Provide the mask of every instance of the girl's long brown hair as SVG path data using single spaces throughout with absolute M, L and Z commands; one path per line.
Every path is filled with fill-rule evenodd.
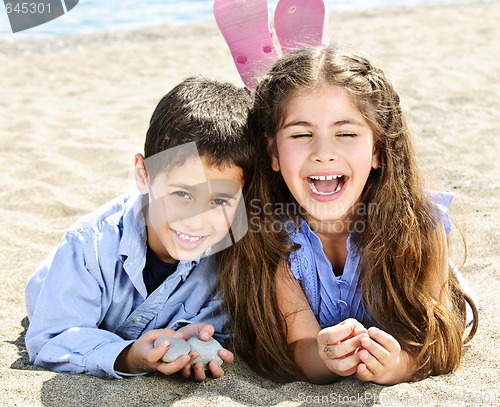
M 438 253 L 445 253 L 446 240 L 439 238 L 436 228 L 438 222 L 437 209 L 429 199 L 414 157 L 410 134 L 402 114 L 398 96 L 382 72 L 364 58 L 329 47 L 299 50 L 280 59 L 263 79 L 256 90 L 254 106 L 250 122 L 258 157 L 262 157 L 248 191 L 249 232 L 241 241 L 220 255 L 220 289 L 225 302 L 233 333 L 235 350 L 260 373 L 275 380 L 282 381 L 291 379 L 297 371 L 286 341 L 286 322 L 279 309 L 275 292 L 275 279 L 278 266 L 287 266 L 289 254 L 294 250 L 282 225 L 282 209 L 295 202 L 279 173 L 273 171 L 267 155 L 268 140 L 273 140 L 281 123 L 287 101 L 294 92 L 327 84 L 342 87 L 350 96 L 371 126 L 379 154 L 380 168 L 371 172 L 361 198 L 363 204 L 377 210 L 360 212 L 356 221 L 364 224 L 365 232 L 353 236 L 356 244 L 362 248 L 360 267 L 363 304 L 376 325 L 393 335 L 405 350 L 415 357 L 418 365 L 415 378 L 451 372 L 458 367 L 463 349 L 465 325 L 465 301 L 470 302 L 474 315 L 474 323 L 465 342 L 471 339 L 477 328 L 477 310 L 469 297 L 463 292 L 452 271 L 444 288 L 449 304 L 443 304 L 436 296 L 433 281 L 440 275 Z M 297 223 L 298 213 L 288 213 L 288 218 Z

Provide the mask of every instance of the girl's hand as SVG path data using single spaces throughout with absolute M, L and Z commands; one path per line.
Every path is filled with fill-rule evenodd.
M 402 350 L 398 341 L 391 335 L 375 327 L 372 327 L 367 330 L 368 336 L 361 337 L 361 345 L 362 349 L 359 350 L 358 355 L 361 362 L 357 367 L 356 373 L 356 377 L 363 381 L 370 381 L 379 384 L 394 384 L 411 380 L 412 374 L 414 373 L 412 359 L 406 352 Z
M 176 337 L 181 338 L 182 334 L 176 332 L 170 329 L 160 329 L 148 331 L 134 342 L 134 343 L 123 350 L 118 357 L 115 363 L 115 370 L 125 373 L 142 373 L 150 371 L 157 371 L 166 375 L 170 375 L 180 371 L 199 355 L 195 351 L 187 355 L 182 355 L 173 362 L 167 363 L 162 361 L 161 359 L 170 346 L 168 340 L 162 342 L 156 347 L 154 347 L 155 340 L 163 336 Z
M 206 341 L 212 338 L 215 330 L 211 324 L 205 323 L 191 323 L 179 329 L 177 332 L 186 340 L 194 336 L 198 336 L 201 340 Z M 184 377 L 188 378 L 194 375 L 195 380 L 202 381 L 206 379 L 206 374 L 204 367 L 201 363 L 198 363 L 193 366 L 187 365 L 181 370 Z M 211 361 L 208 366 L 211 373 L 214 378 L 218 378 L 224 376 L 224 371 L 220 365 L 217 362 Z M 225 363 L 229 364 L 233 362 L 234 358 L 233 353 L 226 349 L 220 350 L 218 355 L 223 361 Z M 192 352 L 189 354 L 196 354 L 195 358 L 199 356 L 197 352 Z
M 340 376 L 349 376 L 357 372 L 358 366 L 361 362 L 358 352 L 361 346 L 361 340 L 368 337 L 366 328 L 359 322 L 355 319 L 350 318 L 332 327 L 325 328 L 318 333 L 317 340 L 320 357 L 331 371 Z

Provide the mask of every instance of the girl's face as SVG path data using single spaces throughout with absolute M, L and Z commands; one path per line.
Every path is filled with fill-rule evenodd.
M 206 250 L 214 246 L 227 236 L 239 202 L 243 185 L 243 172 L 240 167 L 232 166 L 221 169 L 207 164 L 203 157 L 186 160 L 184 164 L 171 168 L 168 172 L 158 174 L 150 185 L 149 193 L 150 201 L 148 208 L 148 224 L 147 228 L 148 244 L 155 253 L 164 261 L 170 262 L 176 260 L 193 260 L 204 254 Z
M 348 220 L 360 198 L 371 170 L 379 167 L 378 153 L 375 149 L 373 133 L 369 125 L 342 87 L 323 84 L 319 89 L 298 92 L 291 97 L 285 110 L 283 124 L 277 132 L 275 144 L 268 147 L 272 158 L 272 166 L 275 171 L 280 171 L 291 193 L 307 213 L 306 217 L 307 221 L 331 221 L 335 222 Z

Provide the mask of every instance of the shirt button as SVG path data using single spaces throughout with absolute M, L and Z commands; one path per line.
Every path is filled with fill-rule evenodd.
M 337 300 L 337 307 L 342 308 L 340 309 L 345 309 L 347 307 L 347 303 L 345 301 L 341 300 Z
M 342 287 L 346 288 L 350 285 L 349 284 L 347 281 L 339 279 L 336 280 L 336 281 L 339 286 Z
M 142 320 L 142 318 L 140 317 L 135 317 L 134 320 L 135 323 L 140 323 Z

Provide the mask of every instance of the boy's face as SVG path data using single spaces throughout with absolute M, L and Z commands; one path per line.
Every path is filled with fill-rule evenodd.
M 163 261 L 170 262 L 178 260 L 187 261 L 196 259 L 227 236 L 242 194 L 243 180 L 243 172 L 241 168 L 236 166 L 231 166 L 220 168 L 208 165 L 204 158 L 192 157 L 183 163 L 157 175 L 149 185 L 149 204 L 147 210 L 147 229 L 148 245 Z

